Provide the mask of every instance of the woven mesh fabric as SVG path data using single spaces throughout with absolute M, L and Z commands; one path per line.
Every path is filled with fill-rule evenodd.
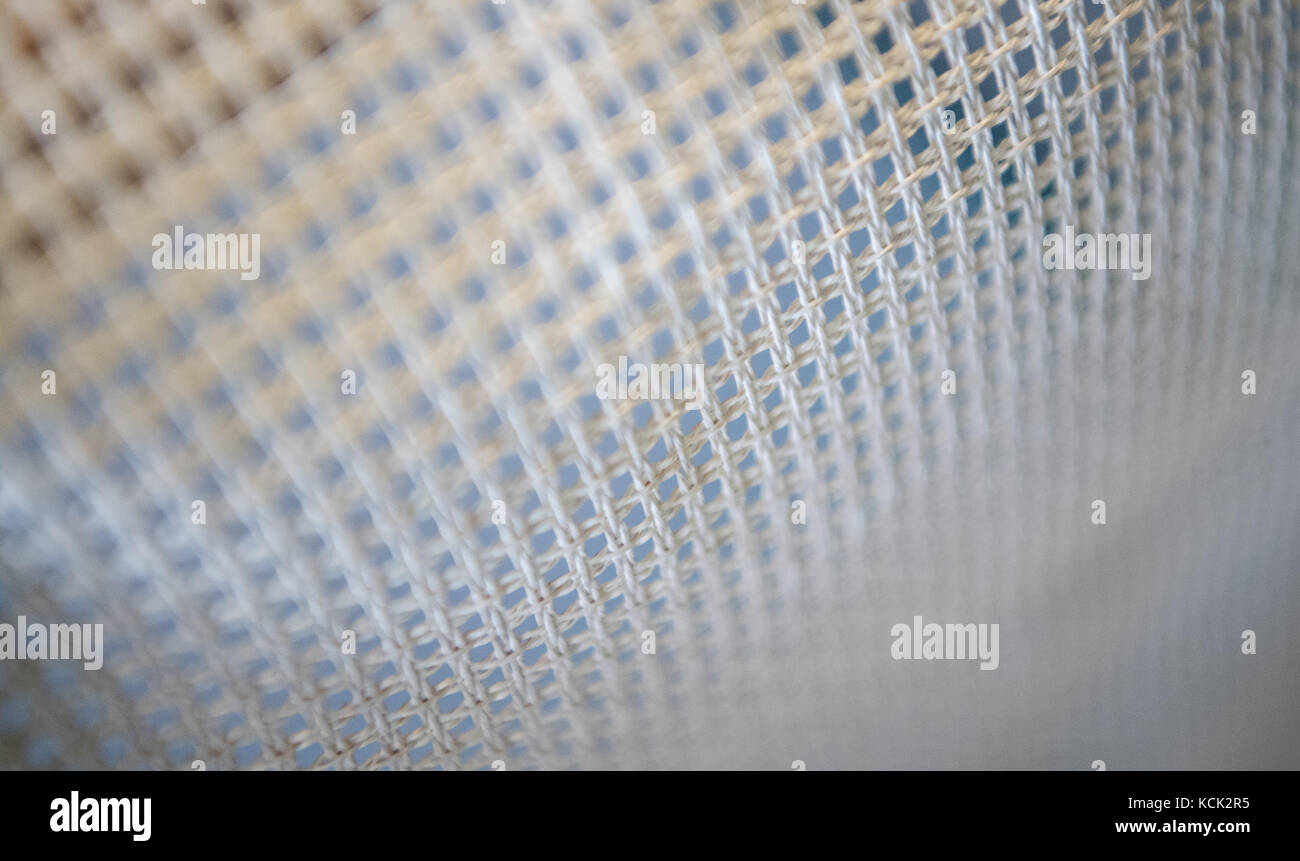
M 99 672 L 53 663 L 0 661 L 0 763 L 7 767 L 416 768 L 806 767 L 1299 767 L 1296 610 L 1300 603 L 1300 320 L 1299 19 L 1292 3 L 1265 2 L 862 2 L 556 0 L 491 3 L 8 0 L 0 76 L 0 617 L 103 622 L 109 647 Z M 1000 668 L 891 660 L 890 627 L 913 619 L 1001 624 Z M 153 269 L 150 238 L 173 229 L 261 234 L 262 275 Z M 1064 229 L 1151 234 L 1152 274 L 1044 269 L 1042 237 Z M 628 360 L 706 365 L 703 401 L 599 399 L 596 367 Z M 1242 655 L 1244 629 L 1258 633 L 1259 654 Z M 1107 503 L 1106 525 L 1090 521 L 1093 500 Z

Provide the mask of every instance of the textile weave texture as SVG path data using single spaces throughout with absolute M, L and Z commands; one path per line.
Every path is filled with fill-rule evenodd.
M 501 2 L 7 0 L 0 8 L 0 619 L 103 622 L 108 645 L 100 671 L 60 662 L 0 661 L 0 765 L 9 768 L 506 768 L 1084 768 L 1299 768 L 1300 332 L 1300 13 L 1280 0 L 920 0 L 916 2 L 520 0 Z M 1000 667 L 893 660 L 891 626 L 925 620 L 1001 624 Z M 189 232 L 260 234 L 261 274 L 153 268 L 151 238 L 179 225 Z M 1151 272 L 1045 269 L 1043 238 L 1064 231 L 1151 234 Z M 701 402 L 600 398 L 596 369 L 620 361 L 705 366 Z

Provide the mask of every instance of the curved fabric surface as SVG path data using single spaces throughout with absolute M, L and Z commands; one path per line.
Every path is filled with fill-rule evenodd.
M 103 623 L 107 646 L 100 671 L 56 661 L 0 661 L 0 766 L 61 768 L 482 768 L 1023 768 L 1297 767 L 1300 537 L 1300 170 L 1300 24 L 1294 4 L 1266 2 L 726 2 L 599 0 L 488 3 L 10 1 L 3 9 L 0 115 L 0 619 Z M 892 659 L 893 625 L 916 618 L 1000 625 L 999 666 Z M 174 230 L 259 235 L 261 274 L 153 268 L 151 238 Z M 1151 235 L 1150 272 L 1045 269 L 1043 237 L 1063 231 Z M 620 362 L 704 365 L 702 402 L 600 398 L 597 368 Z

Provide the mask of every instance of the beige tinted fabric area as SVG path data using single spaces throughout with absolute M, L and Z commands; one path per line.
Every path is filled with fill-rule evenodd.
M 506 768 L 1036 768 L 1299 767 L 1300 375 L 1300 173 L 1297 164 L 1300 23 L 1293 3 L 1266 2 L 741 2 L 561 0 L 470 3 L 9 0 L 4 6 L 0 156 L 0 620 L 102 622 L 108 646 L 98 672 L 64 662 L 0 661 L 0 765 L 11 768 Z M 1000 625 L 999 666 L 892 658 L 892 627 L 924 621 Z M 154 269 L 151 238 L 174 230 L 260 235 L 261 272 Z M 1043 237 L 1066 232 L 1150 234 L 1150 272 L 1045 269 Z M 703 402 L 598 398 L 598 367 L 619 362 L 703 364 Z

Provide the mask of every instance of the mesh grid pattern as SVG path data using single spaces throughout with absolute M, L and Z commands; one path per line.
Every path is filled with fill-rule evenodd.
M 4 8 L 0 336 L 0 548 L 3 615 L 103 620 L 111 648 L 98 674 L 4 663 L 0 745 L 6 765 L 150 767 L 371 767 L 507 768 L 846 765 L 1076 765 L 1104 755 L 1149 766 L 1268 762 L 1295 704 L 1296 604 L 1300 383 L 1292 333 L 1300 322 L 1297 10 L 1268 2 L 600 2 L 435 4 L 347 2 L 32 2 Z M 888 661 L 889 624 L 912 615 L 1002 621 L 1005 658 L 999 673 L 917 672 Z M 149 239 L 179 223 L 192 232 L 260 232 L 262 278 L 215 271 L 154 271 Z M 1040 240 L 1061 228 L 1153 235 L 1154 273 L 1045 271 Z M 594 368 L 618 359 L 705 364 L 704 402 L 599 400 Z M 1243 627 L 1270 630 L 1271 646 L 1243 671 L 1235 639 Z M 1245 400 L 1238 383 L 1246 367 L 1259 374 L 1261 394 Z M 1094 498 L 1111 506 L 1106 530 L 1087 522 Z M 1222 742 L 1247 717 L 1256 741 Z M 358 655 L 339 654 L 344 629 L 358 633 Z M 45 368 L 58 371 L 58 395 L 40 394 Z M 943 370 L 956 371 L 958 395 L 939 394 Z M 43 110 L 57 111 L 57 135 L 39 133 Z M 207 525 L 189 523 L 193 499 L 206 501 Z M 339 133 L 343 110 L 356 111 L 357 135 Z M 1258 134 L 1239 131 L 1245 109 L 1257 112 Z

